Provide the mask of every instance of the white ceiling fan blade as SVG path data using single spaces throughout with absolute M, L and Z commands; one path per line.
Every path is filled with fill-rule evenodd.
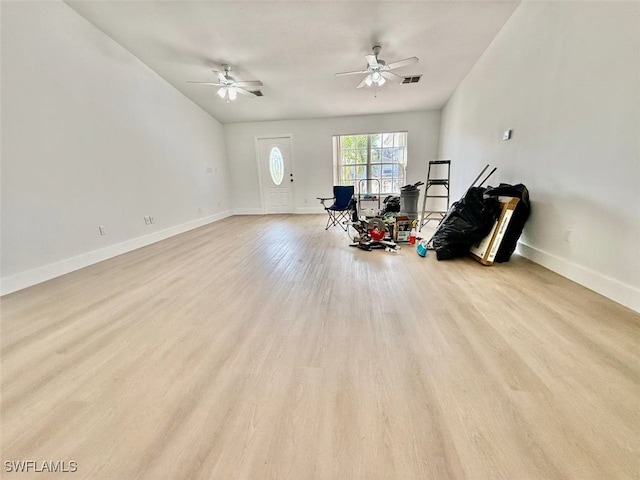
M 400 83 L 403 81 L 403 77 L 392 72 L 388 71 L 384 71 L 380 72 L 383 77 L 392 82 L 395 82 Z
M 369 66 L 371 67 L 375 67 L 379 65 L 377 59 L 375 55 L 371 54 L 366 54 L 365 57 Z
M 224 72 L 220 71 L 214 70 L 212 71 L 215 72 L 218 78 L 221 82 L 225 82 L 227 79 Z
M 241 94 L 242 95 L 255 98 L 256 97 L 258 96 L 254 94 L 254 93 L 243 88 L 239 87 L 236 86 L 235 88 L 237 93 Z
M 359 71 L 353 71 L 337 73 L 336 72 L 335 76 L 339 76 L 357 74 L 364 74 L 369 72 L 366 70 L 361 70 Z
M 368 77 L 368 76 L 363 79 L 361 83 L 356 86 L 356 88 L 361 88 L 367 86 L 368 86 L 366 81 Z
M 387 65 L 389 69 L 393 69 L 402 67 L 410 65 L 418 62 L 418 57 L 412 57 L 394 62 L 393 62 Z
M 241 87 L 262 87 L 263 83 L 260 81 L 237 81 L 236 80 L 235 85 Z
M 222 84 L 213 82 L 205 82 L 189 81 L 185 82 L 187 83 L 196 84 L 209 85 L 218 86 L 222 86 Z

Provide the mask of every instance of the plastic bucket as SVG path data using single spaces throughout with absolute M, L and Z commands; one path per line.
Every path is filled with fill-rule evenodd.
M 414 189 L 416 190 L 401 191 L 400 200 L 400 213 L 414 219 L 418 217 L 418 206 L 417 206 L 420 193 L 419 189 Z

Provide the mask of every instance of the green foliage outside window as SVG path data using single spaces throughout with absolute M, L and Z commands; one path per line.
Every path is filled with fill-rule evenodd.
M 334 136 L 335 151 L 334 156 L 335 175 L 334 182 L 339 185 L 353 185 L 358 193 L 385 194 L 398 193 L 405 180 L 407 132 L 395 132 L 391 133 L 383 133 Z M 369 181 L 375 178 L 381 182 Z

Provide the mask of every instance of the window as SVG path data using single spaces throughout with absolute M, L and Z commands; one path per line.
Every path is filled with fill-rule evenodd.
M 394 132 L 390 133 L 381 133 L 334 136 L 334 185 L 353 185 L 357 193 L 384 194 L 398 193 L 405 182 L 405 172 L 407 160 L 407 132 Z M 379 181 L 370 181 L 377 178 Z
M 279 185 L 282 183 L 284 174 L 284 164 L 282 155 L 280 151 L 277 147 L 273 147 L 270 153 L 269 162 L 269 167 L 270 175 L 272 180 L 275 185 Z

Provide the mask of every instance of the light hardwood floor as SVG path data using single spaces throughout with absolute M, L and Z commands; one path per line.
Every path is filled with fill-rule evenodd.
M 77 462 L 77 473 L 52 475 L 5 473 L 6 478 L 159 479 L 336 479 L 603 480 L 640 478 L 640 315 L 522 258 L 487 268 L 467 258 L 438 263 L 432 251 L 423 259 L 407 246 L 397 254 L 349 249 L 347 236 L 338 230 L 324 232 L 324 216 L 307 216 L 233 217 L 2 298 L 2 388 L 1 392 L 2 462 L 20 460 Z

